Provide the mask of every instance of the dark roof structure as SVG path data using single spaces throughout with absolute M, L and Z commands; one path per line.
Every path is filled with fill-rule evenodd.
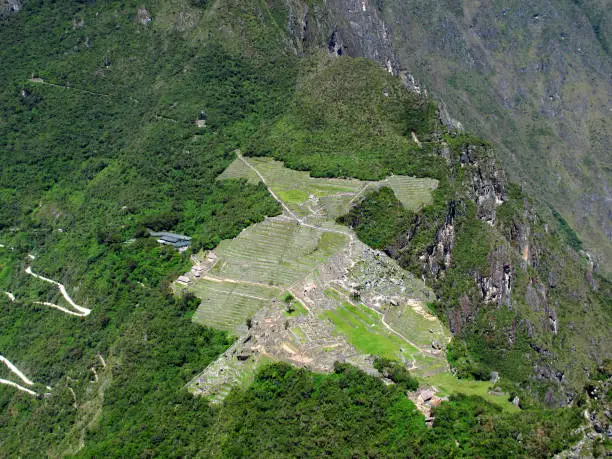
M 158 242 L 166 245 L 170 245 L 176 248 L 182 248 L 190 246 L 191 237 L 174 233 L 166 232 L 155 232 L 149 230 L 149 234 L 153 237 L 158 237 Z

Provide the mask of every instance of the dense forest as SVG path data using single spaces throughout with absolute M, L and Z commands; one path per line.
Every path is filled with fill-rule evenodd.
M 487 275 L 491 248 L 501 245 L 525 219 L 531 200 L 512 186 L 492 228 L 479 218 L 477 206 L 465 196 L 467 174 L 454 163 L 466 145 L 477 144 L 484 156 L 486 143 L 466 135 L 446 132 L 437 117 L 435 102 L 407 91 L 399 80 L 365 59 L 333 58 L 318 50 L 300 57 L 288 47 L 286 3 L 280 1 L 154 2 L 47 2 L 27 1 L 19 13 L 0 19 L 0 118 L 0 290 L 13 293 L 15 300 L 0 295 L 0 351 L 34 379 L 39 398 L 0 385 L 0 456 L 156 457 L 403 456 L 499 456 L 550 457 L 577 442 L 583 419 L 582 375 L 573 380 L 574 407 L 559 408 L 559 399 L 543 400 L 548 391 L 561 394 L 563 390 L 531 375 L 535 341 L 523 321 L 509 350 L 505 332 L 518 318 L 516 309 L 475 307 L 472 322 L 464 325 L 449 348 L 449 361 L 461 377 L 487 379 L 493 369 L 504 374 L 507 392 L 523 399 L 520 413 L 507 413 L 479 398 L 456 394 L 436 408 L 432 428 L 405 394 L 419 383 L 387 361 L 379 364 L 393 385 L 341 363 L 332 374 L 318 374 L 277 362 L 261 368 L 251 386 L 234 390 L 221 406 L 187 392 L 185 384 L 233 343 L 233 336 L 195 324 L 191 318 L 199 302 L 192 295 L 175 296 L 170 283 L 190 267 L 189 257 L 146 237 L 146 228 L 192 234 L 192 251 L 211 248 L 281 210 L 262 184 L 252 185 L 243 180 L 215 180 L 241 149 L 246 155 L 274 156 L 293 169 L 310 170 L 313 176 L 379 179 L 394 173 L 436 178 L 439 182 L 433 204 L 415 212 L 404 209 L 387 187 L 369 195 L 339 221 L 354 228 L 365 244 L 387 251 L 418 276 L 424 275 L 418 256 L 431 247 L 452 203 L 458 203 L 453 267 L 427 279 L 438 297 L 432 307 L 447 323 L 464 296 L 476 297 L 475 275 Z M 542 264 L 517 272 L 516 289 L 525 288 L 559 259 L 567 262 L 554 299 L 565 304 L 577 297 L 591 308 L 593 322 L 609 323 L 610 284 L 594 275 L 599 290 L 589 290 L 569 273 L 585 271 L 578 238 L 554 209 L 544 220 L 552 231 L 536 230 L 542 249 Z M 35 301 L 63 302 L 57 289 L 23 272 L 27 266 L 65 284 L 75 300 L 93 311 L 85 318 L 66 316 Z M 546 334 L 550 347 L 578 345 L 581 352 L 575 365 L 586 365 L 588 346 L 569 333 L 561 340 Z M 446 160 L 438 150 L 442 140 L 449 146 L 453 160 Z M 560 305 L 559 320 L 570 314 Z M 424 145 L 411 141 L 413 132 Z M 601 325 L 592 335 L 599 340 Z M 410 247 L 403 243 L 410 232 Z

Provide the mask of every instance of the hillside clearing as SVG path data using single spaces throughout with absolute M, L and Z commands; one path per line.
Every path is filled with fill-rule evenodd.
M 189 384 L 191 391 L 209 396 L 215 402 L 221 401 L 231 386 L 241 379 L 241 372 L 252 374 L 261 356 L 276 360 L 282 360 L 319 371 L 331 371 L 336 360 L 348 361 L 370 373 L 376 373 L 372 366 L 374 355 L 401 360 L 423 375 L 447 370 L 443 354 L 431 348 L 430 328 L 434 327 L 445 344 L 447 332 L 435 317 L 424 318 L 422 302 L 431 295 L 422 281 L 407 273 L 382 253 L 368 248 L 356 239 L 350 229 L 336 224 L 334 219 L 348 210 L 367 190 L 385 186 L 395 189 L 406 207 L 417 208 L 428 203 L 437 184 L 435 180 L 393 177 L 377 182 L 354 180 L 312 178 L 309 173 L 287 169 L 280 162 L 265 158 L 245 158 L 237 151 L 237 158 L 217 179 L 245 178 L 250 182 L 263 182 L 283 209 L 283 214 L 248 227 L 233 239 L 223 241 L 211 252 L 194 257 L 195 268 L 182 279 L 189 279 L 185 287 L 202 300 L 193 318 L 196 322 L 229 331 L 240 337 L 235 345 Z M 385 311 L 393 297 L 402 299 L 400 310 L 408 319 L 398 323 L 402 331 L 395 329 L 395 321 L 387 322 Z M 378 286 L 366 290 L 361 302 L 354 303 L 349 296 L 353 286 L 363 282 L 364 276 Z M 401 286 L 387 284 L 385 277 L 402 278 Z M 412 326 L 421 328 L 415 342 L 408 338 L 413 334 Z M 294 304 L 293 313 L 288 313 L 285 298 Z M 285 288 L 292 294 L 280 295 Z

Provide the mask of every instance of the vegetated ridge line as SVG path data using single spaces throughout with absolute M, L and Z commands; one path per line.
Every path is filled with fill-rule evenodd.
M 62 295 L 71 306 L 79 312 L 71 314 L 76 315 L 82 317 L 87 316 L 91 313 L 91 309 L 86 308 L 79 305 L 74 302 L 67 292 L 65 286 L 62 284 L 53 280 L 37 274 L 33 273 L 31 268 L 32 267 L 28 266 L 25 271 L 26 273 L 42 280 L 46 282 L 52 283 L 58 287 Z M 68 311 L 60 306 L 54 305 L 61 310 Z M 40 304 L 51 305 L 45 302 L 40 302 Z

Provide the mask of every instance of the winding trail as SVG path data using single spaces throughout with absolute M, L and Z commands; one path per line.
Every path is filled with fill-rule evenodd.
M 10 371 L 16 375 L 22 380 L 25 385 L 32 386 L 34 382 L 28 378 L 13 364 L 7 359 L 4 356 L 0 355 L 0 362 L 4 363 Z M 39 395 L 34 391 L 12 381 L 0 378 L 0 384 L 8 385 L 33 396 Z
M 28 82 L 36 84 L 40 84 L 48 86 L 71 90 L 80 92 L 91 95 L 106 97 L 113 97 L 109 94 L 100 93 L 83 89 L 76 87 L 58 84 L 46 82 L 41 78 L 29 78 Z
M 77 312 L 72 311 L 56 304 L 48 302 L 36 301 L 33 303 L 36 304 L 47 306 L 53 308 L 62 312 L 66 314 L 72 315 L 78 317 L 84 317 L 88 315 L 89 314 L 85 314 Z
M 77 316 L 82 317 L 88 316 L 92 312 L 91 309 L 86 308 L 75 303 L 69 295 L 66 290 L 65 286 L 62 284 L 53 280 L 37 274 L 33 273 L 31 268 L 29 265 L 25 270 L 26 273 L 44 281 L 56 285 L 65 299 L 77 312 L 70 311 L 67 309 L 52 303 L 44 302 L 38 302 L 36 303 L 52 307 L 66 313 Z
M 7 359 L 4 356 L 0 355 L 0 362 L 4 363 L 9 369 L 12 372 L 18 376 L 26 385 L 30 385 L 30 386 L 34 384 L 33 381 L 28 378 L 14 365 Z
M 14 387 L 19 390 L 27 393 L 33 396 L 37 396 L 38 394 L 32 390 L 22 386 L 18 384 L 8 380 L 2 379 L 0 379 L 0 384 L 2 384 Z

